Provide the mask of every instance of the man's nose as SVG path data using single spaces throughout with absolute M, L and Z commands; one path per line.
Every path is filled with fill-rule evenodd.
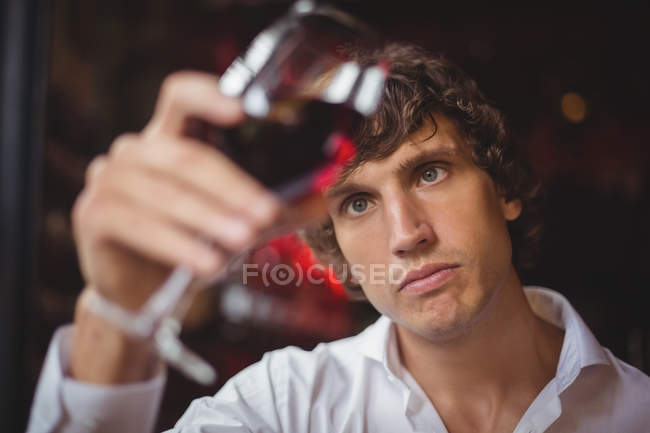
M 387 214 L 388 228 L 390 235 L 389 241 L 391 253 L 401 257 L 407 255 L 417 248 L 422 248 L 436 241 L 436 236 L 431 222 L 421 204 L 412 198 L 405 195 L 400 195 L 391 198 L 386 207 Z

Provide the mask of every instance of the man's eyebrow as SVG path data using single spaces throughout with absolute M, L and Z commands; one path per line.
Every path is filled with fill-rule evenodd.
M 458 151 L 453 148 L 443 148 L 426 151 L 423 151 L 400 162 L 398 167 L 393 172 L 398 175 L 404 172 L 408 172 L 420 165 L 426 162 L 448 159 L 458 156 Z M 351 194 L 368 189 L 368 187 L 363 185 L 352 182 L 343 182 L 331 186 L 324 194 L 325 198 L 332 199 Z
M 345 196 L 354 193 L 367 189 L 367 188 L 362 185 L 352 182 L 349 182 L 335 185 L 330 188 L 325 192 L 324 196 L 329 199 L 333 199 L 341 196 Z
M 411 171 L 418 166 L 426 162 L 450 159 L 458 156 L 457 150 L 453 148 L 441 148 L 437 149 L 433 149 L 428 151 L 423 151 L 400 162 L 398 167 L 392 172 L 398 175 L 402 173 Z

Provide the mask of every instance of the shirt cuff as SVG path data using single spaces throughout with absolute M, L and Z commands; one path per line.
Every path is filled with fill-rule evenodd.
M 97 385 L 80 382 L 64 375 L 68 370 L 69 357 L 71 350 L 73 326 L 69 325 L 57 330 L 50 344 L 35 396 L 27 432 L 36 433 L 57 431 L 64 432 L 73 432 L 104 431 L 129 433 L 134 432 L 151 432 L 155 426 L 158 411 L 166 380 L 166 374 L 164 370 L 156 376 L 148 381 L 116 386 Z

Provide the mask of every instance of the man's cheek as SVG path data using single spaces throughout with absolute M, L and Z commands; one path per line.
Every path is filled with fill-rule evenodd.
M 386 231 L 378 229 L 369 233 L 366 231 L 350 234 L 346 238 L 343 243 L 339 245 L 351 264 L 358 264 L 363 265 L 366 269 L 373 264 L 381 264 L 385 263 L 385 245 L 381 234 Z
M 440 245 L 443 250 L 457 250 L 469 255 L 476 251 L 481 242 L 484 230 L 480 220 L 476 220 L 475 216 L 472 211 L 464 210 L 459 211 L 445 215 L 445 219 L 439 217 L 437 227 L 437 234 Z

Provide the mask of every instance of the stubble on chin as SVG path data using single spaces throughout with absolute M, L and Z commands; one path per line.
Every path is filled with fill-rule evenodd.
M 431 343 L 440 344 L 448 344 L 460 342 L 472 334 L 488 316 L 492 305 L 494 305 L 497 293 L 491 292 L 472 305 L 467 305 L 455 300 L 452 313 L 449 306 L 445 306 L 444 303 L 435 305 L 431 309 L 424 308 L 416 313 L 418 317 L 416 323 L 406 317 L 399 323 L 406 329 Z M 435 298 L 429 301 L 435 303 Z

